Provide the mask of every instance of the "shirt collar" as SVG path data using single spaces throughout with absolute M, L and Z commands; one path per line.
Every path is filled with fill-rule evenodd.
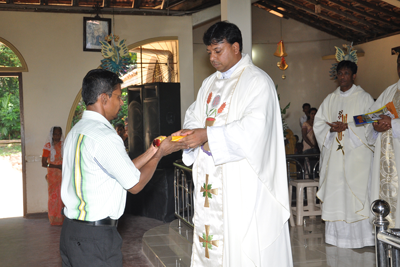
M 233 67 L 232 67 L 228 70 L 225 72 L 221 73 L 221 79 L 229 79 L 238 66 L 241 61 L 242 61 L 243 57 L 243 54 L 241 58 Z
M 82 119 L 86 119 L 95 120 L 100 122 L 104 124 L 108 127 L 112 129 L 113 129 L 112 125 L 110 123 L 104 116 L 97 112 L 88 110 L 85 110 L 82 116 Z

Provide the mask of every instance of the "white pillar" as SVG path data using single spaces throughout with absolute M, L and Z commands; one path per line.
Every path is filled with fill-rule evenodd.
M 251 14 L 251 0 L 221 0 L 221 21 L 228 20 L 228 21 L 237 25 L 241 31 L 242 35 L 243 43 L 243 48 L 242 52 L 248 54 L 251 58 L 252 52 L 251 54 L 252 46 L 252 37 Z

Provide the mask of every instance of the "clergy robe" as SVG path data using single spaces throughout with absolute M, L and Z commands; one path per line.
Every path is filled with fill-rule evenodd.
M 388 202 L 390 206 L 391 213 L 386 217 L 390 223 L 389 228 L 400 228 L 400 220 L 398 219 L 400 215 L 399 198 L 398 190 L 399 186 L 398 171 L 400 168 L 400 119 L 392 119 L 392 128 L 385 132 L 379 133 L 374 130 L 372 124 L 369 124 L 366 129 L 367 140 L 370 144 L 375 146 L 375 152 L 373 162 L 371 177 L 370 203 L 377 199 L 382 199 Z M 381 108 L 389 102 L 393 101 L 398 114 L 400 110 L 400 80 L 386 89 L 379 97 L 370 109 L 371 112 Z M 372 220 L 373 214 L 370 214 Z
M 315 117 L 313 129 L 321 152 L 320 157 L 320 172 L 319 189 L 316 196 L 322 201 L 322 219 L 326 221 L 325 228 L 325 239 L 326 243 L 345 248 L 355 248 L 373 245 L 374 241 L 368 219 L 369 215 L 368 180 L 370 167 L 373 151 L 368 145 L 365 137 L 364 126 L 356 127 L 353 119 L 354 115 L 365 114 L 373 103 L 373 98 L 359 86 L 353 85 L 347 92 L 341 92 L 340 87 L 326 97 L 319 109 Z M 330 127 L 326 122 L 332 123 L 337 121 L 348 122 L 348 129 L 340 133 L 330 132 Z
M 207 127 L 208 143 L 193 150 L 184 150 L 183 161 L 188 166 L 193 163 L 194 202 L 195 212 L 193 220 L 194 228 L 191 266 L 293 266 L 287 220 L 290 216 L 288 196 L 288 187 L 285 162 L 285 152 L 280 108 L 274 84 L 269 76 L 254 65 L 248 55 L 242 55 L 242 59 L 234 66 L 235 70 L 229 78 L 221 80 L 222 74 L 218 71 L 205 79 L 200 89 L 196 100 L 188 109 L 185 116 L 184 129 L 205 128 L 206 118 L 213 119 L 213 126 Z

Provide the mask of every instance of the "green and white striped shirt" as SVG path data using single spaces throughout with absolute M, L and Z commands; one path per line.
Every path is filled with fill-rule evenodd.
M 126 190 L 131 188 L 138 183 L 140 176 L 140 171 L 136 168 L 127 154 L 122 140 L 115 130 L 105 117 L 98 113 L 93 111 L 84 111 L 82 118 L 69 132 L 64 144 L 61 196 L 65 206 L 64 211 L 65 216 L 71 219 L 75 219 L 87 221 L 94 221 L 103 219 L 107 217 L 114 219 L 118 219 L 123 213 L 125 207 L 126 197 Z

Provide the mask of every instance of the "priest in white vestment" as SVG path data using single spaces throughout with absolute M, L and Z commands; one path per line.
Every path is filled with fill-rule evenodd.
M 390 117 L 382 115 L 382 119 L 377 122 L 367 126 L 366 133 L 369 144 L 375 146 L 375 151 L 371 176 L 371 192 L 370 200 L 371 204 L 375 199 L 382 199 L 389 203 L 391 213 L 385 218 L 389 220 L 389 228 L 400 228 L 400 219 L 398 219 L 400 215 L 399 184 L 399 177 L 398 173 L 400 169 L 400 119 L 391 119 Z M 370 109 L 371 112 L 376 110 L 384 106 L 389 102 L 393 102 L 397 112 L 400 116 L 400 81 L 399 79 L 396 83 L 388 87 L 379 97 Z M 397 59 L 397 71 L 400 78 L 400 53 Z M 373 216 L 371 212 L 371 221 Z M 400 52 L 400 47 L 398 47 L 399 52 Z
M 236 25 L 226 22 L 218 22 L 207 30 L 203 38 L 212 64 L 218 71 L 205 79 L 200 89 L 196 101 L 187 109 L 183 129 L 173 135 L 188 135 L 180 141 L 186 143 L 188 148 L 183 154 L 183 160 L 186 165 L 193 165 L 192 169 L 194 188 L 194 227 L 191 266 L 224 266 L 228 267 L 275 266 L 283 267 L 293 266 L 288 224 L 289 215 L 288 186 L 286 173 L 283 131 L 279 104 L 274 83 L 266 73 L 254 65 L 248 55 L 242 53 L 242 39 L 240 31 Z
M 369 220 L 368 178 L 373 151 L 368 145 L 365 137 L 364 126 L 356 127 L 352 116 L 366 113 L 375 100 L 359 86 L 354 85 L 358 66 L 353 62 L 344 60 L 337 65 L 337 74 L 339 86 L 335 91 L 327 96 L 321 105 L 315 117 L 313 129 L 321 152 L 320 159 L 320 178 L 317 196 L 322 202 L 322 218 L 325 222 L 325 242 L 329 244 L 343 248 L 358 248 L 374 245 L 374 238 Z

